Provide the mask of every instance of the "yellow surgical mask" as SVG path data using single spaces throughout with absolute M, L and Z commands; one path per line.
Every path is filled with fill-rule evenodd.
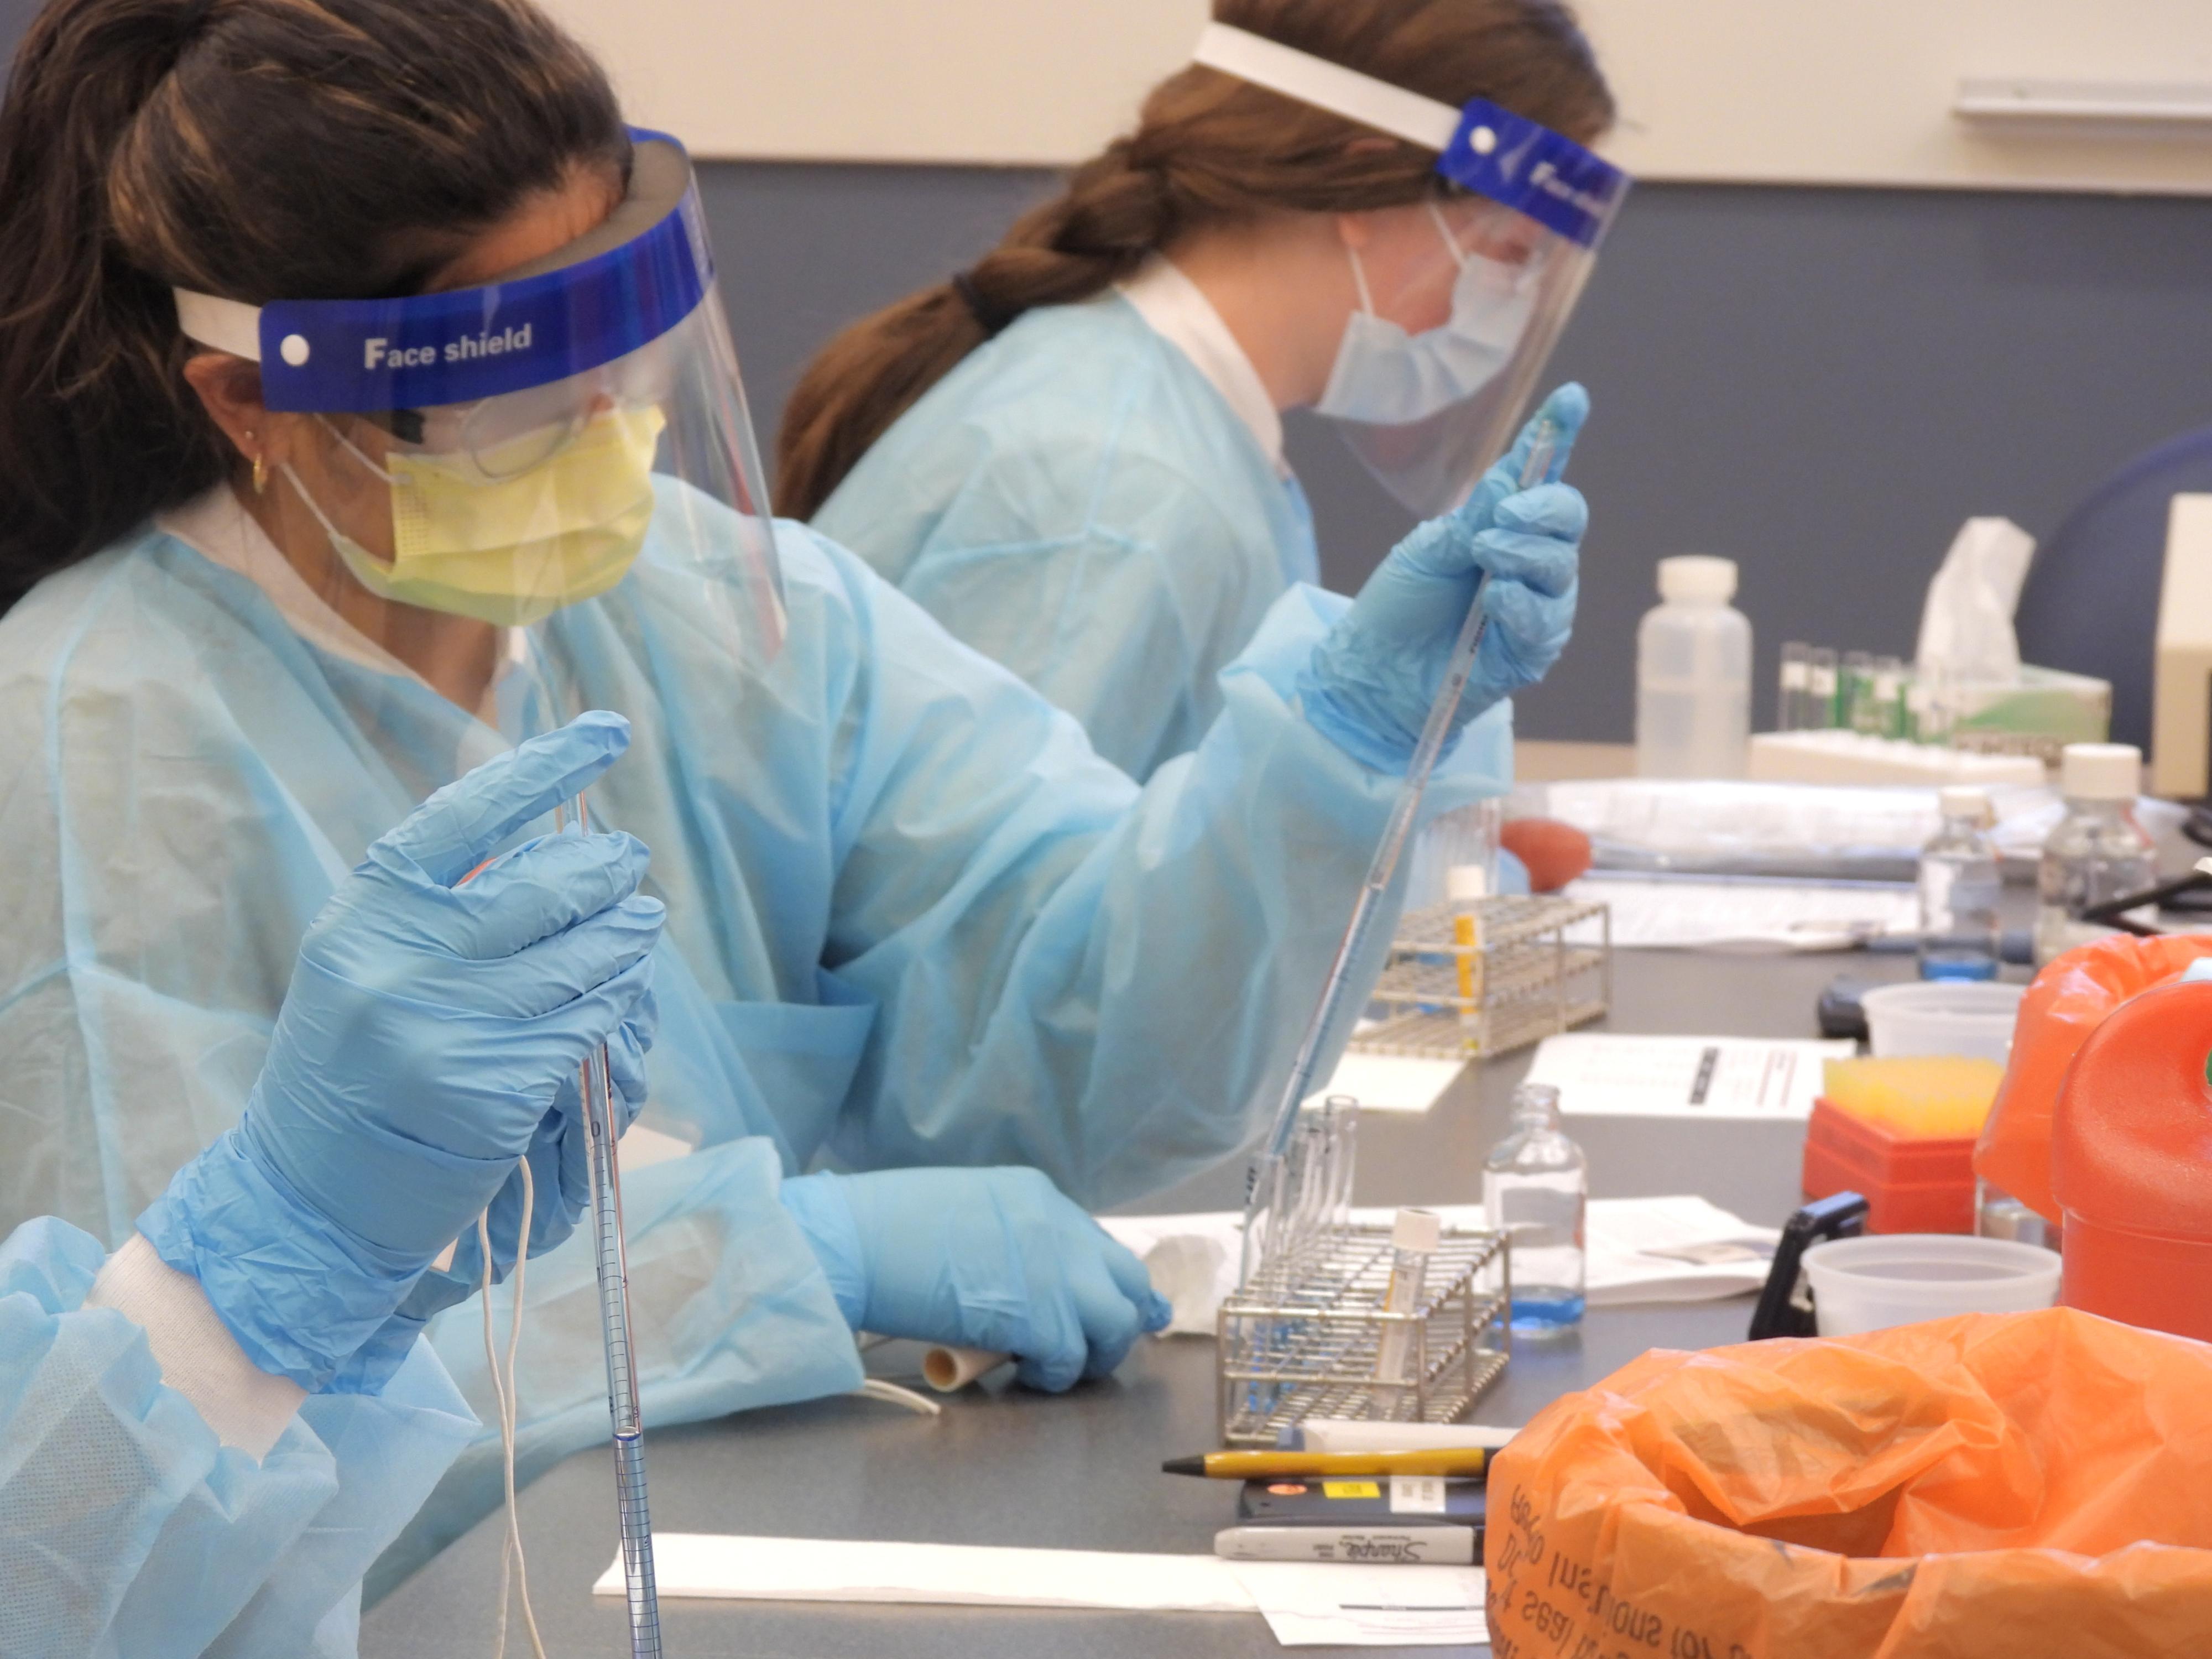
M 542 434 L 525 434 L 497 450 L 453 456 L 394 449 L 380 465 L 342 437 L 345 447 L 389 482 L 395 557 L 387 564 L 335 527 L 287 466 L 284 470 L 353 575 L 369 591 L 389 600 L 508 626 L 530 626 L 565 606 L 603 594 L 620 581 L 641 551 L 655 504 L 651 467 L 665 418 L 657 405 L 597 413 L 557 452 L 503 474 L 501 463 L 544 447 Z

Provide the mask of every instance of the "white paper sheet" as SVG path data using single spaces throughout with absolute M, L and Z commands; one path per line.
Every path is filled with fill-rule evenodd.
M 1758 1288 L 1763 1282 L 1778 1231 L 1746 1222 L 1701 1197 L 1680 1195 L 1650 1198 L 1591 1200 L 1587 1211 L 1588 1298 L 1592 1305 L 1620 1306 L 1718 1299 Z M 1241 1214 L 1227 1212 L 1101 1218 L 1101 1225 L 1142 1259 L 1210 1261 L 1214 1276 L 1209 1291 L 1182 1283 L 1166 1291 L 1176 1309 L 1170 1334 L 1212 1335 L 1219 1303 L 1236 1288 L 1241 1255 Z M 1451 1228 L 1478 1228 L 1485 1224 L 1481 1206 L 1431 1206 Z M 1395 1212 L 1376 1207 L 1354 1212 L 1362 1222 L 1387 1225 Z M 1170 1240 L 1203 1241 L 1206 1248 L 1162 1250 Z M 1683 1251 L 1688 1256 L 1652 1256 L 1651 1249 Z
M 1756 1290 L 1764 1285 L 1780 1231 L 1746 1222 L 1699 1196 L 1669 1196 L 1638 1200 L 1591 1201 L 1587 1225 L 1587 1302 L 1593 1306 L 1618 1306 L 1718 1299 Z
M 665 1533 L 654 1536 L 655 1580 L 664 1597 L 1221 1613 L 1261 1613 L 1283 1645 L 1455 1645 L 1486 1640 L 1480 1570 L 1427 1566 L 1375 1568 L 1304 1563 L 1231 1563 L 1212 1556 Z M 622 1596 L 625 1586 L 619 1553 L 592 1588 L 597 1595 Z
M 1686 1036 L 1643 1036 L 1603 1033 L 1570 1033 L 1546 1038 L 1538 1048 L 1528 1079 L 1559 1088 L 1562 1112 L 1575 1115 L 1644 1115 L 1789 1121 L 1807 1119 L 1823 1085 L 1823 1061 L 1853 1055 L 1857 1046 L 1849 1040 L 1820 1041 Z
M 1918 925 L 1917 896 L 1912 887 L 1884 884 L 1784 882 L 1759 879 L 1651 879 L 1607 876 L 1586 878 L 1569 884 L 1568 897 L 1609 906 L 1612 944 L 1618 948 L 1697 948 L 1794 952 L 1855 949 L 1869 938 L 1916 933 Z
M 1480 1568 L 1430 1566 L 1379 1566 L 1237 1562 L 1228 1564 L 1284 1646 L 1332 1646 L 1465 1645 L 1487 1643 L 1484 1573 Z
M 1317 1107 L 1331 1096 L 1349 1095 L 1358 1101 L 1363 1111 L 1412 1114 L 1425 1113 L 1461 1074 L 1467 1062 L 1459 1059 L 1439 1059 L 1346 1051 L 1327 1084 L 1307 1097 L 1306 1104 Z
M 878 1541 L 659 1533 L 654 1538 L 655 1580 L 663 1596 L 758 1600 L 1231 1612 L 1251 1612 L 1256 1604 L 1222 1560 L 1213 1556 L 1055 1550 Z M 620 1554 L 593 1586 L 594 1594 L 619 1596 L 626 1593 Z

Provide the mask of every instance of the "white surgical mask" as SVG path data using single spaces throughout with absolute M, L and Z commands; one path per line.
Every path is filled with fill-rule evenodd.
M 1532 313 L 1535 284 L 1528 270 L 1462 252 L 1434 202 L 1428 210 L 1458 266 L 1449 318 L 1443 326 L 1414 336 L 1376 313 L 1358 250 L 1347 247 L 1361 305 L 1349 318 L 1327 386 L 1315 410 L 1323 416 L 1380 425 L 1411 424 L 1472 398 L 1498 373 L 1511 356 Z

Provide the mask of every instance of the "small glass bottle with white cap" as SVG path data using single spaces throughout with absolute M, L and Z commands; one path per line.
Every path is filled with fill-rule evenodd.
M 1942 787 L 1939 794 L 1940 829 L 1922 850 L 1918 865 L 1919 966 L 1922 979 L 1987 981 L 1996 979 L 1999 968 L 2001 876 L 1997 855 L 1986 831 L 1992 813 L 1988 794 L 1979 788 L 1956 786 Z
M 1639 776 L 1665 778 L 1732 778 L 1743 776 L 1748 759 L 1752 624 L 1729 604 L 1737 587 L 1737 567 L 1731 559 L 1684 555 L 1658 562 L 1658 587 L 1663 603 L 1644 616 L 1638 634 L 1637 770 Z
M 2126 894 L 2147 890 L 2157 881 L 2154 844 L 2136 821 L 2133 808 L 2141 782 L 2142 755 L 2132 744 L 2075 744 L 2063 750 L 2061 782 L 2066 814 L 2047 838 L 2040 861 L 2034 951 L 2039 968 L 2065 951 L 2112 932 L 2109 927 L 2081 922 L 2083 911 Z
M 1492 1149 L 1485 1164 L 1483 1198 L 1486 1226 L 1510 1236 L 1511 1328 L 1517 1337 L 1573 1330 L 1582 1322 L 1585 1306 L 1587 1161 L 1581 1149 L 1565 1132 L 1557 1087 L 1525 1082 L 1514 1092 L 1512 1131 Z

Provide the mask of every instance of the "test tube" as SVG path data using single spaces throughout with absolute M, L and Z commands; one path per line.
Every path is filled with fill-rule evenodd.
M 1917 740 L 1925 744 L 1944 744 L 1951 742 L 1956 711 L 1949 679 L 1940 672 L 1916 679 L 1915 689 L 1918 701 Z
M 1392 1269 L 1381 1306 L 1385 1314 L 1412 1316 L 1421 1307 L 1429 1262 L 1441 1243 L 1442 1220 L 1432 1210 L 1401 1208 L 1394 1218 Z M 1425 1352 L 1412 1318 L 1383 1320 L 1378 1343 L 1375 1377 L 1378 1386 L 1370 1391 L 1370 1417 L 1392 1419 L 1401 1414 L 1407 1389 L 1421 1381 L 1414 1370 Z
M 1843 655 L 1838 694 L 1838 725 L 1859 733 L 1872 733 L 1875 729 L 1875 660 L 1870 652 L 1851 651 Z
M 1359 1107 L 1355 1097 L 1342 1095 L 1330 1097 L 1327 1102 L 1328 1179 L 1327 1182 L 1324 1225 L 1332 1238 L 1340 1238 L 1349 1227 L 1355 1173 Z
M 1804 730 L 1816 724 L 1811 709 L 1813 678 L 1813 647 L 1802 642 L 1785 642 L 1781 653 L 1777 714 L 1777 730 L 1786 732 Z
M 1814 647 L 1808 652 L 1809 698 L 1807 708 L 1808 729 L 1831 729 L 1841 724 L 1838 710 L 1839 677 L 1838 653 L 1832 647 Z
M 1310 1115 L 1300 1125 L 1293 1146 L 1293 1181 L 1283 1259 L 1293 1273 L 1309 1258 L 1316 1233 L 1316 1220 L 1322 1201 L 1321 1194 L 1325 1176 L 1327 1130 L 1321 1115 Z
M 1908 676 L 1905 664 L 1895 656 L 1886 656 L 1877 659 L 1875 666 L 1875 728 L 1878 736 L 1900 738 L 1905 733 L 1905 695 Z

